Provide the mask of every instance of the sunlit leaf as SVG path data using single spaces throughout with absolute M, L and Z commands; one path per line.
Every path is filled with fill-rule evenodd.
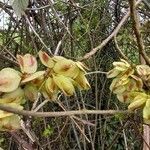
M 127 65 L 123 62 L 113 62 L 113 66 L 114 66 L 116 70 L 120 71 L 124 71 L 130 67 L 130 65 Z
M 43 65 L 44 65 L 49 68 L 53 68 L 53 67 L 55 63 L 51 57 L 46 53 L 42 51 L 39 51 L 39 57 Z
M 112 89 L 113 93 L 117 94 L 121 94 L 121 93 L 125 92 L 126 88 L 123 86 L 119 86 L 115 87 Z M 111 87 L 110 88 L 111 90 Z
M 86 73 L 86 70 L 90 70 L 89 69 L 86 65 L 81 62 L 77 61 L 76 64 L 80 70 Z
M 143 83 L 141 79 L 141 78 L 138 77 L 134 75 L 131 75 L 131 77 L 135 80 L 130 79 L 133 81 L 135 81 L 135 85 L 138 90 L 141 90 L 143 87 Z
M 59 61 L 55 64 L 54 69 L 53 67 L 54 72 L 68 77 L 75 78 L 76 78 L 79 72 L 79 68 L 76 66 L 75 62 L 71 61 L 73 60 L 64 59 L 60 61 Z
M 35 102 L 33 101 L 37 100 L 38 96 L 38 90 L 36 86 L 32 84 L 29 84 L 25 85 L 24 91 L 25 97 L 29 100 Z
M 148 124 L 150 124 L 150 108 L 145 106 L 143 109 L 143 114 L 144 122 Z
M 45 86 L 41 91 L 42 94 L 46 100 L 55 101 L 57 99 L 58 91 L 57 90 L 53 92 L 47 91 L 47 89 L 45 89 Z
M 118 78 L 118 80 L 116 84 L 118 84 L 115 86 L 120 86 L 127 85 L 130 81 L 130 79 L 123 76 L 121 77 L 123 78 Z
M 144 106 L 145 103 L 147 99 L 141 98 L 143 99 L 139 99 L 132 102 L 128 107 L 129 110 L 134 110 L 139 108 L 143 106 Z
M 13 115 L 14 114 L 4 111 L 0 110 L 0 119 L 6 117 Z
M 36 79 L 39 78 L 39 77 L 44 75 L 45 73 L 45 71 L 39 71 L 35 73 L 30 75 L 21 81 L 23 83 L 25 83 Z
M 1 70 L 0 73 L 0 92 L 11 92 L 17 89 L 20 83 L 21 79 L 21 78 L 16 70 L 9 68 L 5 68 Z
M 146 101 L 149 97 L 150 99 L 149 95 L 145 94 L 147 93 L 141 92 L 135 92 L 136 96 L 135 95 L 134 101 L 141 99 L 146 99 Z
M 33 83 L 36 87 L 37 85 L 37 88 L 40 88 L 45 81 L 45 74 L 40 76 L 39 77 L 33 80 L 32 81 L 32 85 Z
M 147 95 L 147 99 L 146 104 L 145 106 L 150 108 L 150 95 Z
M 129 103 L 130 101 L 130 99 L 129 92 L 124 92 L 120 94 L 117 94 L 117 97 L 119 101 L 125 103 Z
M 136 80 L 132 78 L 128 78 L 129 82 L 125 85 L 123 86 L 125 87 L 127 92 L 138 91 L 142 91 L 142 89 L 143 85 L 142 80 Z
M 146 84 L 149 88 L 150 86 L 150 74 L 148 77 L 147 75 Z
M 15 103 L 22 104 L 25 102 L 24 95 L 24 91 L 20 88 L 16 89 L 15 91 L 3 94 L 2 96 L 3 97 L 1 98 L 6 100 L 10 103 L 11 102 Z M 2 102 L 1 100 L 0 103 Z M 5 103 L 7 103 L 6 101 Z
M 24 104 L 26 100 L 22 97 L 17 97 L 16 99 L 12 99 L 4 98 L 0 99 L 0 104 L 3 104 L 14 103 L 18 105 L 18 104 L 21 105 L 19 104 Z
M 28 74 L 35 73 L 37 69 L 37 62 L 35 57 L 29 54 L 27 54 L 23 56 L 19 55 L 17 55 L 17 59 L 21 69 L 22 74 L 23 73 L 27 73 Z
M 111 70 L 107 73 L 107 78 L 111 78 L 116 77 L 119 73 L 120 75 L 120 71 L 115 69 L 115 68 Z
M 45 85 L 46 91 L 52 93 L 58 89 L 57 86 L 54 81 L 53 78 L 50 77 L 46 80 Z
M 53 61 L 58 62 L 59 61 L 66 60 L 66 58 L 61 56 L 54 56 L 52 57 Z
M 0 119 L 0 130 L 3 131 L 13 131 L 18 129 L 21 128 L 20 119 L 21 118 L 17 115 L 13 115 L 11 116 L 10 116 Z
M 130 68 L 127 69 L 119 75 L 122 77 L 123 75 L 124 77 L 128 77 L 134 74 L 134 69 Z
M 77 77 L 75 78 L 75 82 L 76 82 L 78 87 L 82 90 L 86 90 L 90 88 L 91 87 L 88 81 L 85 76 L 84 72 L 80 71 Z
M 53 79 L 55 83 L 64 94 L 70 96 L 74 94 L 75 90 L 73 85 L 72 82 L 71 78 L 63 76 L 64 75 L 55 75 L 54 77 L 53 75 Z
M 137 73 L 141 76 L 143 76 L 150 75 L 150 67 L 146 65 L 137 65 L 136 67 Z
M 121 102 L 130 103 L 134 101 L 138 100 L 142 97 L 145 97 L 146 96 L 145 93 L 141 92 L 131 91 L 126 91 L 122 93 L 117 95 L 117 97 Z
M 129 79 L 127 78 L 117 78 L 113 79 L 113 80 L 110 86 L 110 90 L 114 92 L 115 94 L 119 94 L 123 93 L 126 89 L 125 85 L 129 82 Z
M 120 59 L 122 63 L 123 62 L 126 66 L 126 67 L 130 67 L 131 66 L 126 60 L 122 59 Z

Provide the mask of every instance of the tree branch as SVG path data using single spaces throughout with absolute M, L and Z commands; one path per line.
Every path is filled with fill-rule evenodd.
M 150 64 L 150 59 L 145 52 L 144 47 L 143 41 L 142 39 L 142 35 L 141 37 L 139 26 L 140 26 L 139 23 L 137 16 L 136 7 L 135 0 L 129 0 L 130 8 L 130 13 L 133 24 L 133 27 L 137 42 L 137 43 L 139 50 L 139 55 L 141 55 L 149 66 Z
M 87 109 L 83 110 L 67 111 L 51 112 L 38 112 L 32 111 L 20 110 L 15 108 L 9 107 L 5 105 L 0 104 L 0 110 L 6 111 L 9 112 L 20 115 L 26 116 L 41 117 L 54 117 L 69 116 L 75 115 L 88 114 L 92 114 L 107 115 L 122 114 L 129 114 L 134 113 L 133 111 L 125 110 L 85 110 Z

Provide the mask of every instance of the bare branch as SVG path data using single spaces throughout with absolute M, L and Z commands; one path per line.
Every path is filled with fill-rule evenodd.
M 144 47 L 144 46 L 141 34 L 140 35 L 139 22 L 137 16 L 136 7 L 135 0 L 129 0 L 130 8 L 130 12 L 133 24 L 133 27 L 137 42 L 137 43 L 139 50 L 139 54 L 144 58 L 148 65 L 149 64 L 150 66 L 150 59 L 145 52 Z
M 117 50 L 120 54 L 123 59 L 128 60 L 128 59 L 122 51 L 119 46 L 117 42 L 116 36 L 114 36 L 114 42 Z
M 26 20 L 30 27 L 34 33 L 38 38 L 43 45 L 51 55 L 53 55 L 51 49 L 47 47 L 47 46 L 41 38 L 38 33 L 37 33 L 32 25 L 29 20 L 27 16 L 25 15 Z
M 133 113 L 133 111 L 125 110 L 85 110 L 87 109 L 83 110 L 69 111 L 50 112 L 39 112 L 31 111 L 21 110 L 10 107 L 9 107 L 5 105 L 0 104 L 0 110 L 1 110 L 14 113 L 15 114 L 26 116 L 42 117 L 54 117 L 69 116 L 75 115 L 88 114 L 92 114 L 107 115 L 122 114 L 128 114 Z

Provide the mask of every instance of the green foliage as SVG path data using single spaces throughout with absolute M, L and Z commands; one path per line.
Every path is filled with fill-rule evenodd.
M 45 127 L 45 130 L 43 132 L 43 136 L 46 137 L 51 136 L 54 132 L 54 128 L 49 125 L 48 125 L 46 129 Z

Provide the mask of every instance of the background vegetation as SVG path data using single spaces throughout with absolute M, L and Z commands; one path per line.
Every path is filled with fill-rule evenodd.
M 24 16 L 18 18 L 15 14 L 11 6 L 7 0 L 0 1 L 0 56 L 0 68 L 9 67 L 16 67 L 16 63 L 15 58 L 16 54 L 21 54 L 30 53 L 38 57 L 38 51 L 43 50 L 48 53 L 52 53 L 76 60 L 83 60 L 90 69 L 87 77 L 91 85 L 91 89 L 87 91 L 76 91 L 76 95 L 69 97 L 65 97 L 64 95 L 60 95 L 57 103 L 51 102 L 46 103 L 41 109 L 40 111 L 61 111 L 89 109 L 91 110 L 128 109 L 125 105 L 120 103 L 112 93 L 110 92 L 109 87 L 111 80 L 106 78 L 106 73 L 112 66 L 112 62 L 118 60 L 123 56 L 120 54 L 120 50 L 128 57 L 130 61 L 139 64 L 139 53 L 137 44 L 132 25 L 132 21 L 129 17 L 120 28 L 118 34 L 112 38 L 103 46 L 97 50 L 95 54 L 90 57 L 85 57 L 87 53 L 96 48 L 108 37 L 111 35 L 126 14 L 129 10 L 129 3 L 125 0 L 55 0 L 30 0 Z M 71 150 L 127 150 L 142 149 L 143 142 L 142 129 L 142 124 L 143 124 L 140 112 L 136 112 L 136 115 L 113 115 L 109 116 L 103 115 L 82 115 L 70 117 L 53 117 L 47 118 L 23 117 L 25 129 L 12 133 L 0 132 L 0 147 L 8 150 L 23 149 L 24 146 L 28 149 Z M 139 22 L 141 27 L 140 30 L 147 55 L 150 55 L 150 3 L 144 0 L 137 6 Z M 26 110 L 31 110 L 33 104 L 29 102 L 25 106 Z M 44 101 L 41 97 L 40 102 Z M 43 68 L 42 64 L 39 68 Z

